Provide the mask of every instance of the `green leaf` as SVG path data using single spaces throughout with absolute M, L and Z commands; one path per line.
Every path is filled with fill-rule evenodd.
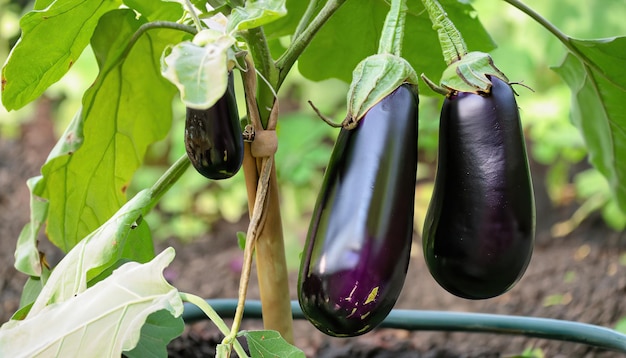
M 31 310 L 29 316 L 36 314 L 50 304 L 63 301 L 86 290 L 89 279 L 88 274 L 91 270 L 98 269 L 102 271 L 106 268 L 111 266 L 120 259 L 130 232 L 135 226 L 134 224 L 151 203 L 151 197 L 147 189 L 139 193 L 119 210 L 116 214 L 100 227 L 78 243 L 59 263 L 52 272 Z
M 9 321 L 0 328 L 0 356 L 7 357 L 26 356 L 30 357 L 69 356 L 91 356 L 96 352 L 102 356 L 120 356 L 123 351 L 134 350 L 139 340 L 142 326 L 150 314 L 162 310 L 167 310 L 170 315 L 181 320 L 183 305 L 176 289 L 167 283 L 162 274 L 163 270 L 174 258 L 174 249 L 168 248 L 148 264 L 129 263 L 114 272 L 112 276 L 79 294 L 70 296 L 40 311 L 33 311 L 22 321 Z M 171 336 L 173 329 L 168 329 L 164 334 Z M 161 346 L 159 357 L 163 355 L 165 347 Z M 162 342 L 166 337 L 160 337 Z M 152 333 L 159 333 L 152 329 Z
M 172 339 L 181 335 L 184 330 L 185 325 L 181 317 L 175 317 L 167 310 L 160 310 L 149 315 L 146 320 L 141 330 L 141 337 L 135 348 L 130 351 L 124 352 L 124 356 L 131 358 L 135 357 L 139 358 L 148 357 L 167 357 L 167 345 Z
M 295 30 L 308 5 L 308 1 L 296 0 L 286 0 L 285 5 L 287 12 L 284 16 L 268 24 L 264 25 L 264 31 L 268 39 L 276 39 L 283 36 L 291 35 Z
M 385 1 L 375 0 L 367 2 L 348 1 L 333 15 L 317 34 L 299 59 L 299 69 L 304 76 L 315 81 L 331 78 L 337 78 L 347 82 L 351 81 L 352 70 L 364 58 L 377 52 L 379 37 L 389 7 Z M 437 35 L 420 0 L 409 0 L 402 54 L 418 73 L 425 73 L 432 78 L 439 78 L 446 66 L 442 56 L 427 56 L 423 54 L 436 54 L 441 52 Z M 494 48 L 493 42 L 478 20 L 471 5 L 454 0 L 440 1 L 457 28 L 461 31 L 470 50 L 488 52 Z M 336 60 L 328 61 L 329 56 Z
M 238 7 L 234 8 L 230 15 L 227 30 L 228 34 L 235 30 L 241 31 L 259 27 L 276 20 L 286 15 L 287 11 L 285 4 L 285 0 L 259 0 L 254 2 L 248 1 L 246 2 L 245 7 Z
M 609 40 L 572 40 L 577 48 L 596 63 L 604 73 L 600 73 L 570 53 L 566 57 L 561 65 L 553 69 L 565 80 L 572 92 L 572 105 L 571 116 L 573 122 L 581 132 L 589 150 L 589 161 L 607 178 L 610 187 L 622 211 L 626 212 L 626 186 L 620 184 L 626 181 L 626 158 L 623 154 L 626 150 L 626 104 L 624 100 L 626 96 L 626 76 L 623 72 L 626 61 L 626 55 L 624 51 L 626 44 L 622 38 Z
M 168 54 L 161 59 L 161 74 L 179 89 L 181 99 L 187 107 L 198 109 L 207 109 L 214 105 L 224 94 L 228 85 L 229 59 L 232 55 L 231 47 L 236 43 L 234 38 L 214 30 L 207 29 L 200 32 L 195 36 L 193 42 L 186 41 L 173 46 Z
M 21 39 L 12 51 L 8 60 L 2 71 L 2 102 L 7 110 L 18 109 L 40 96 L 48 87 L 59 80 L 77 60 L 88 43 L 101 16 L 110 10 L 118 8 L 120 4 L 119 0 L 88 1 L 82 0 L 56 0 L 51 2 L 37 3 L 34 10 L 23 16 L 20 22 L 22 33 Z
M 42 271 L 39 251 L 37 245 L 37 237 L 47 215 L 48 203 L 35 195 L 33 191 L 36 185 L 42 177 L 39 176 L 31 178 L 27 181 L 27 185 L 31 193 L 30 200 L 30 222 L 25 225 L 20 234 L 17 242 L 15 254 L 15 268 L 19 271 L 28 275 L 37 277 L 40 276 Z
M 390 54 L 378 54 L 369 56 L 359 63 L 353 72 L 352 78 L 352 82 L 347 95 L 347 116 L 343 123 L 345 128 L 354 128 L 360 119 L 375 105 L 394 91 L 404 82 L 417 86 L 418 82 L 418 77 L 414 70 L 407 61 L 401 57 Z
M 150 0 L 123 0 L 124 4 L 138 12 L 151 21 L 161 20 L 174 22 L 182 18 L 183 14 L 183 8 L 180 3 L 166 1 Z
M 246 338 L 251 354 L 251 358 L 266 358 L 270 357 L 293 358 L 305 357 L 304 353 L 296 347 L 290 344 L 282 338 L 279 332 L 268 330 L 263 330 L 259 331 L 243 331 L 239 333 Z
M 130 51 L 125 52 L 131 37 L 144 21 L 137 18 L 133 10 L 124 9 L 110 12 L 102 17 L 92 39 L 92 46 L 100 67 L 100 72 L 95 82 L 83 96 L 83 108 L 73 127 L 72 135 L 64 135 L 42 169 L 43 179 L 37 186 L 36 193 L 49 201 L 47 232 L 50 240 L 64 251 L 68 251 L 81 239 L 98 227 L 115 213 L 126 200 L 125 190 L 137 167 L 141 164 L 148 145 L 164 137 L 170 129 L 172 115 L 171 102 L 176 90 L 160 74 L 159 56 L 167 45 L 181 41 L 185 35 L 179 31 L 160 28 L 150 30 L 139 37 Z

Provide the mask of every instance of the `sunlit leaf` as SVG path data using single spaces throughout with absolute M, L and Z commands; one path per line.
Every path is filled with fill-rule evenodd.
M 161 0 L 123 0 L 124 4 L 137 11 L 151 21 L 161 20 L 168 21 L 177 21 L 183 16 L 183 7 L 180 3 Z
M 118 0 L 89 1 L 81 0 L 57 0 L 50 2 L 38 2 L 33 10 L 22 17 L 20 24 L 22 31 L 21 39 L 13 49 L 7 62 L 2 71 L 2 102 L 7 110 L 18 109 L 40 96 L 48 87 L 59 80 L 77 60 L 87 45 L 101 16 L 107 12 L 118 7 L 122 3 Z
M 250 1 L 246 2 L 245 7 L 238 7 L 234 8 L 230 16 L 228 27 L 228 32 L 235 30 L 245 30 L 259 27 L 283 17 L 287 12 L 285 5 L 285 0 L 259 0 L 254 2 Z
M 125 264 L 113 273 L 110 277 L 78 295 L 71 296 L 34 314 L 32 310 L 28 317 L 21 321 L 9 321 L 0 328 L 0 356 L 7 357 L 27 356 L 32 357 L 48 357 L 52 356 L 65 357 L 93 356 L 96 351 L 99 356 L 120 356 L 123 351 L 130 351 L 137 345 L 143 325 L 149 315 L 160 310 L 167 310 L 171 316 L 180 318 L 183 310 L 183 305 L 177 290 L 166 282 L 162 274 L 163 270 L 174 258 L 174 249 L 168 248 L 148 264 L 131 263 Z M 163 345 L 160 352 L 166 353 Z M 165 353 L 157 356 L 165 357 Z
M 559 67 L 554 70 L 566 81 L 572 92 L 572 105 L 571 114 L 572 120 L 581 132 L 589 150 L 589 160 L 607 179 L 621 209 L 626 212 L 626 188 L 623 184 L 626 180 L 626 141 L 626 86 L 626 75 L 623 70 L 626 65 L 626 54 L 624 50 L 626 43 L 623 38 L 601 40 L 573 40 L 576 47 L 600 67 L 603 73 L 597 71 L 570 53 Z
M 112 11 L 103 16 L 94 34 L 92 46 L 100 67 L 100 72 L 96 81 L 84 95 L 82 112 L 78 120 L 81 124 L 73 127 L 82 128 L 61 138 L 57 148 L 63 148 L 65 140 L 80 144 L 65 150 L 54 151 L 42 169 L 44 180 L 37 185 L 37 193 L 49 201 L 47 232 L 51 241 L 65 251 L 70 250 L 78 241 L 97 228 L 119 209 L 126 200 L 125 190 L 136 169 L 141 163 L 148 145 L 164 137 L 169 130 L 172 116 L 171 101 L 176 91 L 160 74 L 160 54 L 166 46 L 181 41 L 185 34 L 169 29 L 153 29 L 140 36 L 129 52 L 124 52 L 131 37 L 145 20 L 137 19 L 134 11 L 126 9 Z

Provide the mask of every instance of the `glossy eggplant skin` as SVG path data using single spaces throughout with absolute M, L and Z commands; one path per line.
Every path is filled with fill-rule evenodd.
M 492 76 L 493 87 L 490 95 L 486 96 L 461 92 L 445 100 L 441 114 L 439 140 L 438 165 L 433 194 L 424 224 L 423 245 L 425 259 L 432 275 L 441 286 L 454 295 L 470 299 L 484 299 L 494 297 L 511 289 L 524 273 L 530 261 L 534 242 L 535 220 L 534 196 L 518 108 L 510 85 Z
M 229 178 L 236 174 L 242 165 L 244 150 L 242 132 L 237 107 L 232 73 L 231 72 L 227 89 L 224 95 L 211 108 L 200 110 L 187 108 L 186 114 L 185 131 L 184 135 L 186 152 L 194 168 L 201 174 L 207 178 L 217 180 Z
M 401 291 L 407 271 L 413 231 L 414 196 L 416 179 L 418 126 L 418 98 L 415 88 L 404 84 L 369 110 L 353 130 L 342 129 L 335 144 L 311 220 L 299 273 L 298 294 L 300 305 L 306 317 L 321 331 L 329 335 L 343 337 L 364 334 L 378 325 L 389 314 Z

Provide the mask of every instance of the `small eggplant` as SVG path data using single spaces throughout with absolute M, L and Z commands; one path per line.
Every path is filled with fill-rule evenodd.
M 216 180 L 229 178 L 236 174 L 242 165 L 244 149 L 242 132 L 237 107 L 232 73 L 230 73 L 226 93 L 211 108 L 200 110 L 187 108 L 185 127 L 185 146 L 188 157 L 197 171 L 207 178 Z
M 438 165 L 433 195 L 426 217 L 423 235 L 424 255 L 431 274 L 441 286 L 454 295 L 470 299 L 485 299 L 499 295 L 511 289 L 524 273 L 529 263 L 533 249 L 535 225 L 535 214 L 533 190 L 518 108 L 510 85 L 496 77 L 490 77 L 493 84 L 490 94 L 481 95 L 468 93 L 459 93 L 446 99 L 441 114 L 439 140 Z
M 414 193 L 416 180 L 418 125 L 418 96 L 413 86 L 403 84 L 369 110 L 353 130 L 342 129 L 335 145 L 312 216 L 299 273 L 298 298 L 304 314 L 320 331 L 333 336 L 356 336 L 372 330 L 386 317 L 396 302 L 404 282 L 408 266 L 413 230 Z

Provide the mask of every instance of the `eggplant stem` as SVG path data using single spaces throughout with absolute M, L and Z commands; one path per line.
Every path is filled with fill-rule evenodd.
M 468 53 L 467 46 L 460 32 L 447 15 L 447 14 L 441 5 L 437 0 L 421 0 L 428 13 L 433 25 L 433 29 L 437 31 L 445 62 L 449 65 L 459 60 Z
M 312 101 L 308 101 L 309 104 L 316 113 L 320 119 L 322 119 L 325 123 L 334 128 L 341 128 L 343 127 L 343 123 L 337 123 L 335 122 L 331 119 L 322 114 L 318 108 L 314 105 Z
M 399 57 L 401 56 L 404 34 L 404 30 L 407 8 L 406 0 L 391 0 L 391 7 L 385 19 L 384 26 L 381 35 L 378 52 L 380 54 L 386 53 L 387 54 L 392 54 Z

